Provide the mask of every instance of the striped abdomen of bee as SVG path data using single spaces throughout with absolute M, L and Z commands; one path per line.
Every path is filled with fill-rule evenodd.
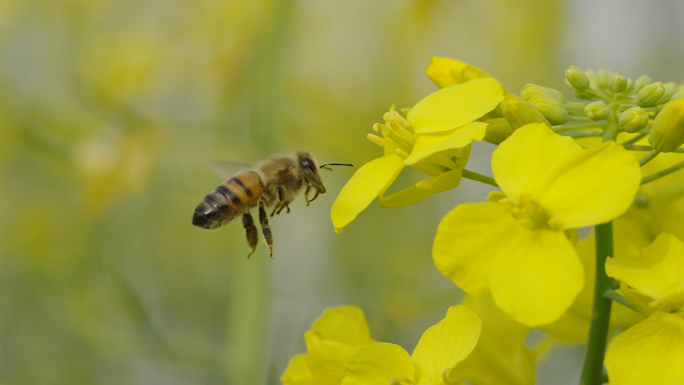
M 215 229 L 229 222 L 238 216 L 249 211 L 252 208 L 257 206 L 259 199 L 264 193 L 264 187 L 260 177 L 255 171 L 244 171 L 236 175 L 219 186 L 205 197 L 195 210 L 193 217 L 192 224 L 196 226 L 208 229 Z

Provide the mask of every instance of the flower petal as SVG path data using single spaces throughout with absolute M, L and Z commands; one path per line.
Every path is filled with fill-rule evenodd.
M 392 184 L 400 172 L 405 166 L 403 160 L 395 154 L 389 154 L 365 164 L 356 172 L 343 188 L 333 204 L 331 211 L 331 217 L 336 232 L 340 232 L 347 225 L 376 198 Z
M 456 187 L 459 185 L 462 178 L 462 169 L 455 169 L 440 174 L 434 177 L 419 182 L 415 185 L 418 189 L 432 193 L 437 193 L 446 191 Z
M 427 76 L 440 88 L 463 83 L 471 79 L 479 78 L 490 77 L 487 73 L 478 68 L 457 60 L 449 58 L 439 57 L 433 56 L 426 70 Z
M 482 319 L 483 331 L 472 353 L 450 373 L 450 378 L 457 379 L 467 379 L 474 384 L 497 384 L 534 385 L 534 365 L 535 359 L 532 353 L 525 345 L 526 338 L 529 333 L 530 329 L 514 321 L 498 308 L 490 297 L 465 296 L 462 305 L 475 310 Z
M 407 379 L 413 382 L 415 381 L 415 373 L 414 362 L 405 350 L 397 345 L 386 343 L 375 343 L 362 348 L 347 364 L 341 385 L 386 385 L 390 384 L 392 379 Z
M 661 233 L 651 245 L 644 248 L 638 258 L 631 256 L 618 254 L 613 258 L 609 258 L 606 262 L 606 271 L 608 275 L 622 281 L 640 292 L 656 299 L 662 299 L 684 293 L 684 244 L 674 236 L 666 233 Z
M 448 309 L 446 317 L 438 323 L 425 331 L 418 343 L 411 357 L 415 361 L 419 364 L 425 376 L 433 381 L 422 381 L 429 383 L 441 383 L 442 374 L 445 369 L 450 369 L 457 365 L 467 357 L 475 347 L 481 333 L 482 323 L 480 318 L 475 311 L 464 306 L 455 306 Z
M 457 206 L 443 218 L 439 225 L 433 247 L 433 258 L 438 269 L 462 289 L 470 294 L 482 295 L 489 293 L 490 269 L 493 260 L 499 256 L 501 247 L 499 241 L 508 237 L 516 227 L 520 227 L 502 205 L 495 203 L 470 203 Z
M 409 156 L 405 161 L 406 165 L 411 165 L 441 151 L 466 147 L 473 141 L 479 141 L 483 139 L 486 131 L 487 123 L 477 122 L 470 123 L 451 130 L 431 133 L 426 133 L 417 135 L 415 141 L 414 146 Z
M 498 82 L 491 78 L 473 79 L 465 83 L 441 89 L 425 97 L 412 108 L 407 115 L 407 119 L 413 127 L 415 133 L 438 132 L 453 129 L 474 121 L 495 108 L 503 98 L 503 91 Z
M 492 160 L 492 166 L 495 179 L 504 192 L 515 200 L 526 192 L 544 208 L 550 218 L 559 217 L 564 228 L 576 228 L 610 221 L 625 212 L 631 204 L 641 181 L 641 172 L 637 161 L 629 152 L 614 142 L 606 142 L 600 146 L 588 149 L 582 149 L 572 139 L 555 134 L 549 127 L 543 124 L 529 124 L 517 130 L 495 150 Z
M 379 206 L 385 208 L 392 208 L 401 207 L 417 203 L 435 194 L 434 193 L 419 189 L 414 185 L 388 196 L 381 195 L 379 198 Z
M 584 281 L 583 267 L 573 247 L 562 231 L 540 230 L 531 230 L 520 227 L 518 231 L 508 234 L 506 238 L 498 240 L 503 256 L 496 259 L 491 268 L 490 278 L 492 295 L 497 305 L 518 322 L 531 327 L 547 324 L 556 320 L 569 308 L 583 287 Z
M 290 362 L 286 370 L 283 374 L 281 378 L 283 385 L 336 385 L 340 382 L 334 378 L 315 378 L 309 370 L 307 354 L 298 354 Z
M 371 337 L 363 312 L 355 306 L 344 306 L 337 308 L 329 308 L 324 311 L 323 315 L 316 320 L 304 336 L 307 347 L 309 371 L 316 377 L 337 379 L 338 383 L 342 377 L 344 365 L 364 346 L 374 342 Z
M 462 83 L 462 79 L 459 79 L 453 75 L 458 74 L 468 65 L 465 63 L 454 59 L 441 57 L 433 56 L 426 70 L 427 76 L 440 88 L 442 88 Z
M 607 351 L 605 362 L 611 385 L 640 385 L 647 384 L 670 385 L 684 384 L 684 320 L 680 314 L 670 314 L 657 311 L 648 318 L 625 331 L 613 339 Z

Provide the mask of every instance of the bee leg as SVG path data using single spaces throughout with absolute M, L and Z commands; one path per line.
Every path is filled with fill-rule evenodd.
M 272 254 L 273 242 L 272 235 L 269 224 L 268 220 L 268 216 L 266 210 L 266 205 L 265 200 L 262 195 L 259 199 L 259 219 L 265 241 L 269 249 L 269 256 L 272 260 Z
M 249 247 L 250 245 L 251 251 L 247 256 L 249 259 L 255 251 L 258 240 L 257 231 L 256 227 L 254 223 L 252 215 L 248 212 L 243 214 L 242 218 L 243 226 L 246 231 L 246 236 Z
M 280 214 L 283 208 L 283 206 L 287 204 L 284 200 L 284 195 L 285 195 L 283 187 L 279 184 L 276 188 L 276 192 L 277 202 L 273 210 L 270 215 L 272 217 L 276 214 Z
M 280 205 L 280 206 L 277 211 L 276 214 L 280 214 L 280 213 L 285 207 L 287 210 L 286 214 L 287 213 L 290 213 L 289 202 L 285 201 Z
M 321 191 L 320 189 L 316 189 L 314 197 L 308 202 L 313 202 L 319 195 L 320 193 L 321 195 Z
M 309 206 L 310 202 L 309 198 L 308 197 L 309 194 L 311 189 L 311 186 L 307 185 L 306 187 L 305 194 L 304 192 L 305 199 L 307 203 L 306 205 Z

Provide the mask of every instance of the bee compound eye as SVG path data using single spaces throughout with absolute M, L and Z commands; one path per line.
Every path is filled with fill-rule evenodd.
M 316 167 L 312 159 L 308 158 L 302 158 L 301 160 L 301 164 L 303 168 L 306 168 L 315 173 Z

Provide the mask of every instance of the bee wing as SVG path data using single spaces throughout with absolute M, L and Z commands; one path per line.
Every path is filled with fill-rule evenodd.
M 238 162 L 222 161 L 212 161 L 208 163 L 212 169 L 219 175 L 224 179 L 229 179 L 235 175 L 239 171 L 253 168 L 252 164 Z

